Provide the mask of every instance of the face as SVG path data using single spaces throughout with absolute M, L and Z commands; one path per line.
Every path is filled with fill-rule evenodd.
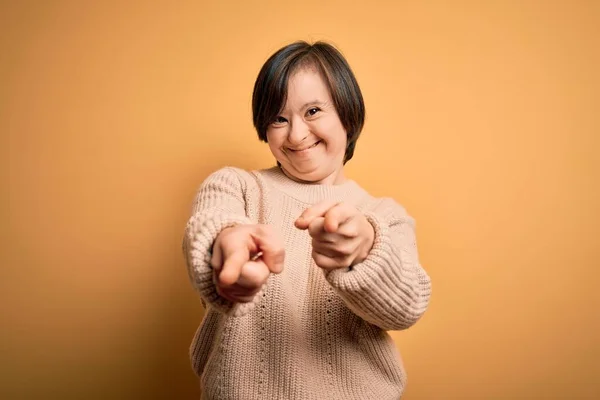
M 343 161 L 346 149 L 347 138 L 345 130 L 339 118 L 327 87 L 320 74 L 313 69 L 305 68 L 297 71 L 289 79 L 288 86 L 287 101 L 281 113 L 267 129 L 267 137 L 271 152 L 281 165 L 286 175 L 292 179 L 303 182 L 327 184 L 338 184 L 345 180 L 343 173 Z

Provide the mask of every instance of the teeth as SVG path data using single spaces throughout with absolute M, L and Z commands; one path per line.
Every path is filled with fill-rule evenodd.
M 295 152 L 299 152 L 302 151 L 307 150 L 314 147 L 320 143 L 320 141 L 317 141 L 317 142 L 310 146 L 306 148 L 302 149 L 289 149 Z

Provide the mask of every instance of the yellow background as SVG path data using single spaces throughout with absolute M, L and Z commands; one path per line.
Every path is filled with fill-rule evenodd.
M 274 165 L 267 147 L 257 140 L 251 124 L 251 90 L 260 66 L 273 51 L 295 39 L 329 39 L 347 55 L 364 93 L 369 118 L 347 172 L 374 195 L 395 197 L 417 220 L 421 260 L 433 279 L 433 298 L 427 315 L 411 330 L 394 334 L 409 373 L 406 399 L 599 399 L 599 271 L 600 1 L 277 1 L 158 2 L 74 1 L 3 2 L 0 11 L 0 154 L 2 163 L 0 397 L 9 399 L 194 399 L 199 392 L 187 358 L 187 349 L 202 313 L 199 300 L 189 284 L 179 245 L 194 191 L 208 174 L 224 164 L 256 169 Z

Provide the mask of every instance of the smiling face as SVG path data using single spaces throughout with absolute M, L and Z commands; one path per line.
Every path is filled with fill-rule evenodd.
M 329 184 L 335 184 L 342 183 L 345 179 L 343 172 L 344 156 L 346 151 L 347 135 L 333 103 L 330 92 L 321 76 L 315 69 L 306 67 L 300 69 L 291 75 L 288 83 L 287 100 L 281 112 L 267 128 L 267 139 L 271 152 L 280 164 L 285 174 L 293 180 L 310 183 Z

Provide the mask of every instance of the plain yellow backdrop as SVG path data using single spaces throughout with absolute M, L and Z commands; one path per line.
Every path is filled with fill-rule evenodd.
M 267 146 L 258 141 L 251 125 L 251 92 L 258 69 L 273 51 L 295 39 L 328 40 L 339 47 L 352 65 L 364 94 L 368 113 L 366 125 L 347 173 L 375 195 L 395 197 L 416 218 L 421 261 L 433 279 L 433 300 L 424 318 L 410 330 L 393 334 L 410 375 L 405 399 L 600 399 L 599 293 L 600 69 L 600 2 L 594 1 L 251 1 L 47 1 L 1 2 L 0 23 L 1 282 L 0 398 L 10 399 L 198 399 L 199 389 L 188 362 L 187 349 L 202 315 L 199 299 L 189 285 L 179 244 L 195 190 L 209 173 L 226 164 L 251 169 L 274 165 Z

